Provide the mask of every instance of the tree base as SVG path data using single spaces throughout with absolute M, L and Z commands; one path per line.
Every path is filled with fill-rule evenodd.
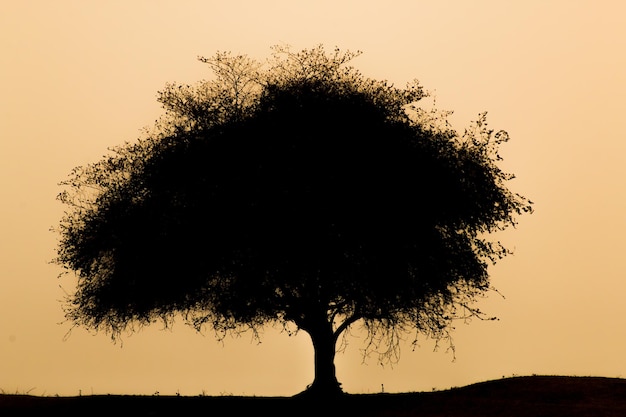
M 323 383 L 315 382 L 310 385 L 303 391 L 293 396 L 299 398 L 334 398 L 342 396 L 345 394 L 341 388 L 341 384 L 337 382 L 331 383 Z

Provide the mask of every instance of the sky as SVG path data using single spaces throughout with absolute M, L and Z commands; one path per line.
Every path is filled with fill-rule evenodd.
M 71 278 L 58 278 L 60 267 L 49 262 L 55 255 L 57 236 L 49 230 L 58 224 L 64 209 L 56 197 L 71 168 L 99 160 L 110 147 L 134 140 L 163 113 L 155 96 L 168 82 L 191 83 L 211 77 L 210 70 L 196 58 L 227 50 L 265 60 L 274 44 L 290 44 L 294 50 L 316 46 L 364 52 L 352 63 L 367 76 L 401 85 L 416 78 L 432 95 L 436 108 L 454 111 L 450 121 L 459 132 L 486 110 L 490 128 L 507 130 L 512 140 L 501 147 L 501 168 L 516 175 L 509 188 L 533 200 L 535 213 L 519 217 L 519 225 L 495 236 L 515 252 L 490 269 L 492 284 L 499 290 L 476 304 L 499 321 L 456 323 L 453 333 L 456 358 L 443 346 L 435 351 L 434 341 L 422 338 L 414 351 L 407 338 L 398 364 L 384 367 L 362 357 L 363 339 L 356 328 L 344 351 L 336 355 L 337 376 L 347 393 L 430 391 L 517 375 L 560 375 L 626 377 L 626 313 L 624 268 L 626 189 L 626 3 L 619 0 L 433 1 L 219 1 L 110 0 L 106 2 L 3 0 L 0 21 L 0 392 L 40 395 L 145 394 L 289 396 L 301 391 L 313 380 L 313 349 L 306 333 L 290 337 L 269 326 L 258 345 L 247 334 L 218 343 L 210 330 L 200 335 L 180 321 L 168 330 L 158 323 L 113 343 L 108 335 L 74 328 L 64 321 L 61 299 L 74 288 Z

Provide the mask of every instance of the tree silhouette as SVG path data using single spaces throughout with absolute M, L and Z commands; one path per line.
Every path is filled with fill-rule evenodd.
M 214 79 L 190 85 L 167 84 L 158 97 L 166 113 L 139 141 L 119 146 L 98 162 L 75 168 L 58 198 L 69 207 L 57 228 L 61 237 L 55 262 L 78 276 L 77 290 L 66 299 L 66 318 L 76 325 L 109 332 L 115 337 L 133 325 L 146 325 L 160 318 L 167 324 L 178 314 L 198 329 L 209 325 L 221 338 L 232 332 L 255 331 L 265 325 L 279 322 L 286 331 L 304 331 L 310 335 L 315 351 L 315 379 L 307 392 L 330 395 L 342 392 L 335 373 L 334 359 L 339 336 L 359 323 L 368 333 L 367 350 L 381 353 L 381 359 L 392 359 L 401 334 L 414 331 L 438 339 L 447 337 L 452 319 L 469 316 L 486 317 L 471 303 L 490 289 L 488 265 L 509 253 L 500 243 L 486 240 L 488 233 L 516 224 L 515 216 L 531 211 L 532 202 L 504 187 L 512 176 L 499 170 L 497 146 L 508 139 L 506 133 L 487 129 L 485 113 L 461 136 L 446 123 L 446 112 L 424 111 L 415 104 L 426 94 L 416 81 L 403 88 L 365 77 L 348 63 L 360 54 L 335 50 L 329 54 L 321 46 L 293 53 L 288 47 L 274 47 L 272 57 L 263 63 L 224 52 L 201 60 L 213 69 Z

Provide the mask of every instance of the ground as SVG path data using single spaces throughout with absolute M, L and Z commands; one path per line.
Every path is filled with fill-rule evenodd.
M 626 417 L 626 379 L 592 377 L 531 376 L 508 378 L 475 384 L 465 387 L 442 391 L 420 393 L 348 394 L 339 399 L 327 400 L 287 397 L 262 397 L 214 396 L 198 397 L 172 396 L 127 396 L 107 395 L 72 397 L 42 397 L 26 395 L 0 395 L 0 416 L 61 415 L 65 417 L 82 416 L 172 416 L 198 415 L 217 416 L 223 415 L 286 416 L 301 415 L 379 417 L 411 416 L 430 417 L 519 417 L 523 416 L 542 417 Z

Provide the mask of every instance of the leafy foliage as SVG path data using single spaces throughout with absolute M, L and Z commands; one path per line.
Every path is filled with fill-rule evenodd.
M 356 322 L 363 323 L 370 336 L 370 347 L 391 355 L 401 333 L 415 331 L 437 338 L 445 337 L 452 319 L 469 315 L 484 317 L 471 303 L 490 289 L 488 266 L 509 253 L 500 243 L 487 240 L 488 234 L 515 224 L 517 215 L 531 211 L 531 202 L 505 188 L 512 176 L 499 169 L 497 147 L 508 139 L 506 132 L 488 129 L 485 113 L 461 136 L 447 124 L 445 112 L 425 112 L 416 105 L 427 94 L 416 81 L 403 88 L 366 77 L 348 63 L 360 54 L 335 50 L 329 54 L 321 46 L 293 53 L 288 47 L 275 47 L 271 58 L 264 63 L 223 52 L 201 60 L 214 72 L 214 79 L 191 85 L 168 84 L 158 95 L 166 114 L 136 142 L 123 145 L 98 162 L 76 168 L 65 182 L 59 198 L 68 208 L 58 228 L 61 237 L 55 262 L 78 275 L 77 291 L 67 299 L 66 316 L 73 323 L 117 335 L 129 326 L 148 324 L 161 317 L 166 323 L 179 313 L 198 329 L 208 325 L 222 335 L 275 322 L 312 333 L 321 326 L 331 326 L 334 340 Z

